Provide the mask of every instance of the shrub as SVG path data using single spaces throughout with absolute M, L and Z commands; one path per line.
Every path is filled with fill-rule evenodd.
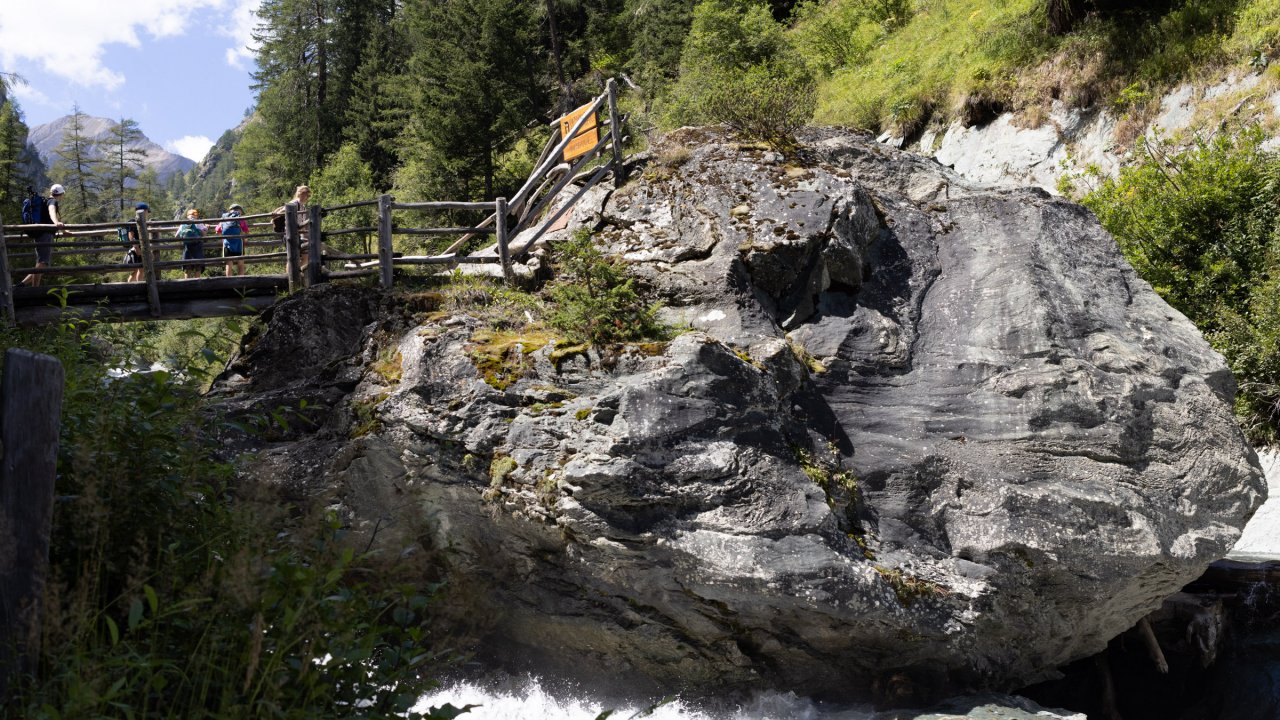
M 581 230 L 555 247 L 553 259 L 556 277 L 546 290 L 554 305 L 548 314 L 548 324 L 565 334 L 567 342 L 575 343 L 603 344 L 661 338 L 666 335 L 666 330 L 657 320 L 657 307 L 643 301 L 618 261 L 606 257 L 595 247 L 590 231 Z
M 1157 140 L 1141 142 L 1139 160 L 1115 178 L 1094 179 L 1100 183 L 1082 199 L 1117 240 L 1133 267 L 1164 299 L 1191 319 L 1229 362 L 1243 390 L 1237 407 L 1253 441 L 1275 438 L 1280 385 L 1280 325 L 1274 320 L 1280 279 L 1280 211 L 1273 200 L 1280 188 L 1280 157 L 1262 149 L 1263 134 L 1254 127 L 1235 134 L 1223 133 L 1178 152 Z
M 0 714 L 13 717 L 273 718 L 404 717 L 429 684 L 429 671 L 448 656 L 426 630 L 435 587 L 396 564 L 353 549 L 335 516 L 292 505 L 266 484 L 236 479 L 233 467 L 214 456 L 219 420 L 201 406 L 202 378 L 185 368 L 112 377 L 92 341 L 96 326 L 71 320 L 58 328 L 0 334 L 4 346 L 21 345 L 58 356 L 66 371 L 48 588 L 37 676 L 21 683 Z

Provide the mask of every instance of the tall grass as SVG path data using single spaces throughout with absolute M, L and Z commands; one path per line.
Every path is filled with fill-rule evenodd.
M 2 709 L 6 718 L 254 718 L 425 717 L 409 711 L 449 652 L 429 632 L 431 600 L 438 588 L 414 570 L 351 546 L 337 517 L 322 510 L 289 502 L 267 483 L 237 476 L 234 466 L 216 456 L 219 421 L 200 401 L 214 363 L 111 377 L 106 368 L 137 348 L 104 349 L 94 324 L 72 321 L 45 330 L 0 332 L 2 346 L 19 345 L 59 357 L 66 371 L 48 586 L 36 674 L 20 679 L 17 692 Z

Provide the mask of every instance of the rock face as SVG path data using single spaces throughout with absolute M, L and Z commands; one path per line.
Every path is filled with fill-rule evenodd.
M 1092 654 L 1227 552 L 1265 493 L 1262 472 L 1230 416 L 1234 383 L 1222 359 L 1134 273 L 1088 211 L 1039 191 L 977 189 L 932 162 L 834 131 L 812 131 L 798 161 L 739 145 L 714 131 L 684 129 L 665 138 L 622 189 L 590 192 L 576 207 L 569 230 L 584 224 L 664 302 L 667 319 L 691 328 L 668 343 L 573 352 L 531 340 L 508 351 L 518 377 L 502 390 L 485 382 L 472 357 L 477 320 L 415 313 L 413 293 L 378 300 L 362 289 L 324 288 L 283 303 L 216 390 L 235 408 L 308 397 L 313 420 L 258 454 L 259 462 L 341 507 L 354 525 L 391 549 L 421 543 L 439 552 L 455 592 L 441 610 L 468 624 L 481 660 L 547 675 L 574 675 L 638 690 L 726 691 L 754 685 L 912 705 L 957 690 L 1018 687 L 1073 659 Z M 280 373 L 300 356 L 308 372 Z M 359 338 L 332 326 L 363 327 Z

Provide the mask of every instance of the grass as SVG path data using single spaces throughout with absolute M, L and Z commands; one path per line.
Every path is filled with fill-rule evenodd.
M 826 72 L 820 83 L 816 123 L 846 125 L 909 136 L 931 122 L 942 125 L 955 119 L 969 120 L 974 108 L 1021 111 L 1029 124 L 1043 120 L 1049 101 L 1056 99 L 1074 107 L 1102 105 L 1140 121 L 1149 101 L 1177 82 L 1213 74 L 1228 66 L 1259 67 L 1280 51 L 1280 0 L 1193 0 L 1115 9 L 1089 16 L 1068 34 L 1054 37 L 1047 32 L 1042 0 L 919 0 L 911 17 L 895 30 L 883 32 L 850 62 L 835 65 L 813 57 L 810 63 Z M 791 32 L 798 44 L 813 32 L 801 21 Z M 831 6 L 851 5 L 860 0 L 832 0 Z

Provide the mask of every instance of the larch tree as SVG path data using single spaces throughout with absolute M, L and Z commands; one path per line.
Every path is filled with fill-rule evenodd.
M 118 122 L 112 125 L 102 143 L 105 161 L 104 176 L 112 194 L 111 200 L 118 205 L 117 212 L 119 217 L 124 217 L 127 200 L 127 189 L 135 185 L 143 166 L 146 156 L 146 151 L 139 146 L 145 137 L 136 121 L 128 118 L 123 118 Z
M 104 209 L 101 204 L 102 172 L 102 160 L 96 141 L 85 133 L 85 115 L 77 105 L 73 109 L 60 143 L 54 152 L 56 159 L 53 168 L 53 176 L 65 186 L 69 197 L 66 205 L 61 208 L 61 216 L 68 222 L 92 222 L 105 219 Z

